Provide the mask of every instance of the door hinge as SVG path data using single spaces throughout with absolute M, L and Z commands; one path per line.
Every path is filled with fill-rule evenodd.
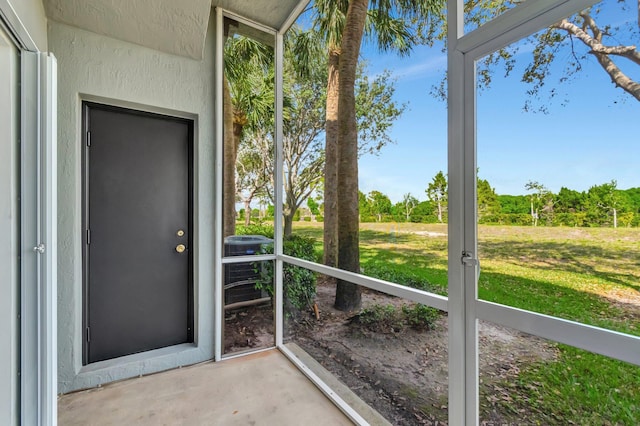
M 473 253 L 468 251 L 463 251 L 462 254 L 461 261 L 464 266 L 473 267 L 478 266 L 479 262 L 477 258 L 475 258 Z
M 87 228 L 86 235 L 86 244 L 89 245 L 91 244 L 91 231 L 88 229 Z
M 89 342 L 90 342 L 90 329 L 88 326 L 86 329 L 86 341 Z
M 86 146 L 89 147 L 91 146 L 91 132 L 89 131 L 87 131 L 86 138 Z

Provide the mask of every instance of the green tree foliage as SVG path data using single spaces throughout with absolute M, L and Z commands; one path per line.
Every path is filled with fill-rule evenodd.
M 527 45 L 532 46 L 530 60 L 519 78 L 528 85 L 527 92 L 529 96 L 524 106 L 524 110 L 547 112 L 550 101 L 560 97 L 562 84 L 569 82 L 594 59 L 616 88 L 626 94 L 625 98 L 640 100 L 640 84 L 636 66 L 640 66 L 640 54 L 636 48 L 640 30 L 635 19 L 619 22 L 607 22 L 605 14 L 616 8 L 629 18 L 638 16 L 637 0 L 617 0 L 599 3 L 576 14 L 557 22 L 527 39 Z M 484 57 L 477 63 L 478 85 L 480 89 L 489 87 L 497 71 L 502 69 L 504 77 L 511 75 L 515 68 L 516 56 L 523 54 L 517 44 L 503 48 Z M 482 1 L 468 0 L 464 2 L 465 28 L 476 28 L 508 10 L 520 5 L 522 0 L 500 0 Z M 446 11 L 442 10 L 439 20 L 432 21 L 428 33 L 428 40 L 444 40 L 446 33 Z M 438 86 L 432 89 L 433 95 L 446 100 L 446 76 Z M 560 102 L 567 102 L 564 96 Z
M 542 184 L 536 181 L 530 181 L 525 184 L 525 189 L 530 192 L 529 198 L 530 202 L 530 210 L 532 225 L 537 227 L 540 217 L 541 211 L 545 210 L 548 214 L 549 210 L 549 206 L 553 207 L 553 194 Z
M 314 302 L 316 291 L 316 274 L 311 270 L 288 264 L 283 265 L 283 287 L 285 300 L 285 304 L 290 314 L 298 314 L 306 309 L 310 309 Z M 311 238 L 297 235 L 293 235 L 283 238 L 283 252 L 287 255 L 311 261 L 317 261 L 314 246 L 315 240 Z M 260 276 L 255 288 L 264 289 L 270 296 L 274 296 L 274 262 L 265 262 L 259 267 Z M 263 247 L 263 253 L 273 253 L 273 243 Z
M 375 217 L 377 222 L 382 222 L 384 216 L 391 213 L 392 204 L 388 196 L 378 191 L 373 190 L 367 195 L 367 199 L 372 213 Z
M 562 186 L 556 197 L 556 211 L 560 213 L 574 213 L 580 211 L 584 209 L 585 197 L 585 193 L 569 189 Z
M 478 220 L 480 223 L 484 223 L 487 217 L 491 217 L 500 212 L 500 206 L 497 195 L 487 180 L 477 178 L 477 208 Z
M 633 188 L 623 191 L 627 198 L 629 205 L 631 209 L 634 213 L 640 213 L 640 188 Z
M 360 222 L 369 222 L 373 221 L 373 217 L 370 206 L 369 201 L 367 197 L 363 192 L 359 191 L 358 194 L 360 218 Z
M 238 35 L 229 36 L 225 39 L 224 54 L 223 97 L 224 136 L 223 165 L 223 236 L 235 234 L 236 213 L 235 209 L 236 195 L 236 168 L 237 156 L 241 143 L 246 140 L 246 131 L 259 131 L 263 137 L 269 137 L 269 130 L 274 128 L 274 99 L 273 48 L 249 37 Z
M 437 217 L 435 213 L 435 208 L 432 202 L 428 201 L 422 201 L 417 204 L 412 214 L 411 218 L 411 222 L 418 223 L 437 223 Z
M 356 112 L 355 77 L 363 37 L 370 35 L 380 49 L 408 53 L 417 41 L 415 30 L 441 10 L 444 4 L 443 0 L 398 1 L 394 0 L 367 1 L 363 0 L 319 0 L 314 2 L 313 26 L 326 38 L 328 54 L 327 115 L 326 126 L 325 203 L 332 208 L 337 208 L 337 221 L 325 222 L 324 237 L 325 263 L 355 272 L 359 272 L 359 237 L 358 187 L 357 156 L 358 138 Z M 359 286 L 343 281 L 338 281 L 335 305 L 338 309 L 347 310 L 359 308 L 361 299 Z
M 606 226 L 613 227 L 616 218 L 618 227 L 640 226 L 640 188 L 632 188 L 625 190 L 618 190 L 616 180 L 604 184 L 592 186 L 588 191 L 581 192 L 562 187 L 558 194 L 553 193 L 541 184 L 537 184 L 543 195 L 539 210 L 540 220 L 536 226 Z M 487 180 L 478 179 L 478 219 L 480 223 L 508 225 L 533 226 L 531 214 L 531 196 L 537 197 L 538 192 L 527 195 L 497 195 L 494 189 Z M 388 212 L 379 217 L 373 200 L 385 200 L 381 203 L 387 205 L 388 196 L 377 191 L 373 191 L 368 194 L 359 192 L 359 206 L 362 222 L 384 221 L 390 219 L 401 222 L 428 223 L 438 223 L 437 208 L 433 201 L 420 201 L 406 193 L 404 199 L 391 207 Z M 408 218 L 406 205 L 413 206 Z
M 395 86 L 396 79 L 392 77 L 391 72 L 387 69 L 371 80 L 366 74 L 366 64 L 360 63 L 358 77 L 355 88 L 356 96 L 356 114 L 358 134 L 358 155 L 369 154 L 377 155 L 385 145 L 394 142 L 391 138 L 389 133 L 393 124 L 402 114 L 406 108 L 406 104 L 400 104 L 394 100 Z
M 500 195 L 501 209 L 500 213 L 493 222 L 504 224 L 516 224 L 527 225 L 522 219 L 523 204 L 522 200 L 526 200 L 527 208 L 531 209 L 532 202 L 535 215 L 537 205 L 541 219 L 545 219 L 542 223 L 553 226 L 609 226 L 613 227 L 622 226 L 640 226 L 640 188 L 632 188 L 625 190 L 617 190 L 617 182 L 614 180 L 607 183 L 592 186 L 588 191 L 579 192 L 565 187 L 561 188 L 558 194 L 553 194 L 542 185 L 534 181 L 531 189 L 537 191 L 531 193 L 527 196 Z M 528 218 L 528 225 L 534 223 L 529 209 Z M 539 197 L 542 201 L 538 202 Z
M 237 154 L 236 165 L 236 185 L 237 199 L 243 203 L 244 207 L 241 211 L 251 211 L 251 204 L 254 198 L 258 196 L 266 196 L 266 191 L 271 180 L 269 162 L 270 164 L 270 156 L 266 155 L 257 148 L 257 137 L 253 145 L 245 144 L 241 144 Z M 240 214 L 243 219 L 246 226 L 250 224 L 251 215 Z M 266 141 L 267 146 L 271 145 L 270 141 Z M 262 145 L 266 142 L 261 139 Z
M 314 44 L 323 42 L 311 31 L 302 31 L 294 26 L 287 34 L 285 41 L 284 64 L 284 122 L 283 130 L 284 204 L 283 208 L 285 236 L 291 235 L 293 222 L 302 203 L 322 185 L 325 155 L 322 137 L 325 129 L 327 64 L 323 49 Z M 274 149 L 273 136 L 273 122 L 260 115 L 268 115 L 273 121 L 273 110 L 265 107 L 253 109 L 252 105 L 262 105 L 265 101 L 273 103 L 273 63 L 266 63 L 257 59 L 267 55 L 260 48 L 259 44 L 243 37 L 237 37 L 228 46 L 229 73 L 234 76 L 230 84 L 235 113 L 234 129 L 238 130 L 241 143 L 234 148 L 238 151 L 235 177 L 237 198 L 245 203 L 245 210 L 257 194 L 265 193 L 273 204 Z M 395 87 L 388 71 L 373 78 L 366 76 L 366 66 L 362 65 L 357 69 L 356 95 L 362 107 L 357 109 L 357 120 L 362 123 L 359 130 L 361 144 L 359 148 L 361 153 L 374 153 L 391 140 L 389 134 L 392 124 L 406 108 L 393 100 Z M 315 50 L 308 46 L 303 59 L 298 52 L 304 44 L 317 46 Z M 256 85 L 256 93 L 250 93 L 251 84 Z M 247 60 L 236 65 L 238 58 Z M 243 70 L 247 75 L 236 75 Z M 253 111 L 249 115 L 245 110 Z M 240 127 L 238 120 L 244 124 Z
M 404 216 L 404 221 L 410 222 L 412 213 L 416 206 L 418 205 L 419 201 L 409 193 L 404 194 L 402 201 L 396 205 L 397 207 L 397 211 L 402 213 Z
M 498 195 L 498 199 L 500 206 L 500 212 L 504 214 L 525 214 L 525 215 L 529 213 L 529 197 L 522 195 Z
M 618 224 L 618 215 L 622 212 L 630 210 L 628 204 L 628 197 L 621 195 L 617 189 L 617 182 L 613 179 L 611 182 L 593 186 L 587 191 L 585 205 L 588 223 L 599 224 L 605 224 L 617 228 Z
M 443 213 L 447 210 L 448 192 L 448 187 L 447 179 L 443 172 L 439 171 L 434 177 L 433 180 L 429 184 L 426 192 L 428 199 L 434 203 L 437 209 L 436 215 L 437 213 L 438 222 L 443 223 Z
M 320 206 L 316 200 L 312 197 L 307 198 L 307 206 L 312 214 L 315 215 L 319 215 L 320 213 Z

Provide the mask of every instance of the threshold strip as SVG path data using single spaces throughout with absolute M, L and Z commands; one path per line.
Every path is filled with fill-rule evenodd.
M 287 347 L 283 345 L 278 348 L 310 381 L 314 383 L 323 394 L 328 398 L 352 421 L 358 425 L 369 425 L 369 423 L 347 403 L 330 387 Z

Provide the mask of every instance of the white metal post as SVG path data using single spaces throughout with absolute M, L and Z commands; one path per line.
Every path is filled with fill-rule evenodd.
M 215 154 L 214 213 L 214 251 L 213 255 L 214 269 L 214 297 L 213 301 L 214 305 L 213 313 L 214 317 L 214 351 L 215 361 L 220 361 L 222 357 L 223 339 L 223 317 L 224 313 L 223 304 L 224 296 L 223 291 L 222 272 L 223 240 L 222 219 L 223 209 L 222 205 L 223 195 L 223 186 L 222 182 L 223 166 L 224 123 L 223 116 L 223 57 L 224 49 L 223 12 L 221 8 L 216 8 L 216 15 L 214 69 L 215 80 L 214 101 Z
M 52 54 L 39 53 L 40 69 L 40 112 L 41 116 L 40 153 L 40 233 L 41 242 L 38 251 L 44 249 L 44 253 L 40 253 L 40 279 L 39 298 L 40 310 L 39 328 L 41 383 L 40 387 L 42 406 L 41 424 L 57 425 L 57 63 Z
M 275 36 L 275 130 L 274 138 L 275 144 L 274 192 L 275 210 L 274 236 L 275 270 L 274 278 L 275 298 L 275 343 L 278 348 L 283 344 L 284 322 L 283 302 L 284 298 L 283 289 L 283 262 L 281 258 L 283 251 L 283 110 L 283 74 L 284 38 L 282 32 L 278 32 Z
M 464 141 L 463 145 L 464 153 L 463 173 L 464 179 L 464 205 L 463 209 L 464 237 L 463 257 L 465 328 L 465 397 L 466 415 L 465 424 L 469 426 L 478 424 L 479 420 L 478 373 L 478 356 L 477 319 L 475 309 L 475 305 L 477 298 L 477 274 L 478 270 L 477 247 L 477 198 L 476 123 L 475 117 L 476 105 L 476 94 L 475 61 L 465 55 L 463 63 L 464 81 L 464 98 L 463 111 Z
M 21 135 L 21 283 L 21 409 L 22 423 L 55 425 L 57 421 L 57 221 L 57 178 L 56 155 L 57 119 L 56 62 L 54 57 L 44 53 L 22 52 Z
M 461 0 L 449 0 L 448 5 L 448 56 L 449 164 L 449 339 L 450 343 L 449 350 L 449 418 L 452 425 L 477 425 L 479 421 L 478 318 L 476 310 L 478 305 L 477 294 L 479 267 L 477 255 L 477 157 L 476 128 L 476 74 L 475 61 L 483 56 L 520 39 L 579 9 L 581 3 L 585 7 L 594 0 L 563 1 L 545 0 L 524 3 L 485 24 L 468 34 L 462 34 L 463 6 Z M 461 255 L 462 266 L 457 261 Z
M 464 55 L 456 50 L 457 40 L 462 34 L 463 0 L 449 0 L 447 13 L 448 25 L 447 41 L 448 45 L 448 198 L 449 205 L 448 212 L 448 321 L 449 345 L 448 349 L 449 365 L 448 371 L 449 377 L 449 425 L 464 425 L 466 417 L 466 380 L 466 346 L 465 331 L 466 321 L 464 279 L 464 269 L 461 258 L 464 247 L 464 160 L 465 156 L 464 143 L 464 129 L 462 124 L 464 120 L 464 75 L 463 71 Z

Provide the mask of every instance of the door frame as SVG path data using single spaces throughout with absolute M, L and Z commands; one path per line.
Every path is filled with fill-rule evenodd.
M 10 370 L 16 375 L 17 387 L 15 414 L 7 413 L 21 424 L 57 424 L 57 167 L 57 66 L 55 58 L 51 55 L 40 51 L 20 17 L 7 0 L 0 0 L 0 25 L 16 47 L 19 55 L 19 74 L 16 78 L 20 85 L 18 95 L 20 104 L 18 108 L 20 145 L 16 147 L 16 157 L 19 167 L 19 186 L 14 201 L 19 209 L 17 217 L 11 219 L 17 230 L 16 252 L 11 253 L 11 259 L 18 267 L 17 290 L 19 299 L 17 306 L 19 316 L 12 331 L 16 335 L 18 357 L 16 366 Z
M 20 280 L 20 263 L 17 258 L 20 241 L 19 222 L 12 219 L 20 213 L 19 192 L 19 173 L 20 169 L 19 130 L 20 111 L 19 103 L 20 63 L 20 51 L 0 19 L 0 149 L 0 236 L 0 268 L 2 275 L 0 282 L 0 401 L 0 422 L 4 421 L 16 425 L 19 420 L 20 397 L 19 392 L 20 349 L 18 347 L 20 340 L 19 304 Z
M 111 111 L 124 112 L 128 114 L 184 122 L 188 124 L 188 157 L 187 161 L 188 177 L 188 238 L 186 244 L 190 248 L 187 252 L 188 258 L 188 271 L 187 275 L 188 285 L 188 303 L 187 310 L 189 331 L 187 344 L 193 344 L 196 336 L 195 330 L 194 264 L 194 150 L 195 139 L 194 134 L 195 120 L 188 118 L 167 114 L 163 114 L 106 103 L 97 102 L 84 99 L 81 103 L 81 113 L 82 117 L 81 132 L 81 172 L 82 222 L 81 235 L 83 240 L 82 249 L 82 365 L 85 366 L 107 362 L 112 360 L 99 361 L 92 363 L 88 362 L 89 355 L 88 334 L 89 298 L 89 278 L 87 234 L 89 219 L 89 168 L 88 163 L 90 148 L 90 142 L 89 127 L 90 123 L 89 112 L 91 108 Z M 130 355 L 123 355 L 122 358 Z

